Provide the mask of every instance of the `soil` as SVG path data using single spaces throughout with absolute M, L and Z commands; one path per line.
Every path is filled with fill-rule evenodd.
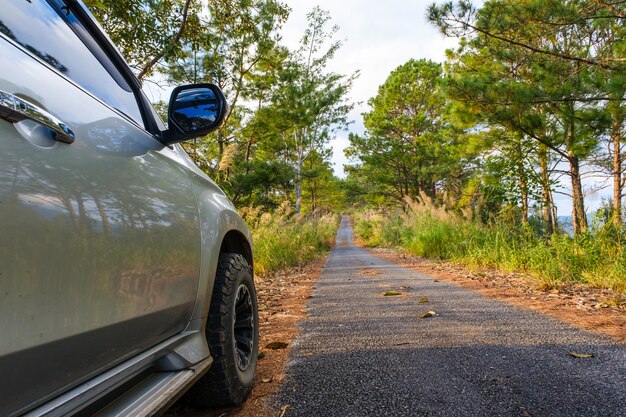
M 253 389 L 248 399 L 242 406 L 210 410 L 198 410 L 180 403 L 175 404 L 165 415 L 169 417 L 224 417 L 228 416 L 251 417 L 273 417 L 281 414 L 281 410 L 271 409 L 267 403 L 267 399 L 277 392 L 284 377 L 284 372 L 290 349 L 290 344 L 300 331 L 297 325 L 307 315 L 306 306 L 312 290 L 326 259 L 322 259 L 300 267 L 281 271 L 271 276 L 255 279 L 259 308 L 260 334 L 260 354 Z
M 436 279 L 452 281 L 463 287 L 474 289 L 488 297 L 501 299 L 516 305 L 535 310 L 568 323 L 573 326 L 608 336 L 619 342 L 626 343 L 626 300 L 624 295 L 610 290 L 593 288 L 582 285 L 569 285 L 556 289 L 542 289 L 537 286 L 537 281 L 528 275 L 491 270 L 472 271 L 467 268 L 447 262 L 424 259 L 390 249 L 368 249 L 374 254 L 387 260 L 429 275 Z M 274 409 L 268 405 L 267 399 L 279 391 L 290 349 L 290 344 L 299 332 L 298 323 L 307 315 L 306 306 L 312 290 L 327 259 L 323 259 L 307 265 L 279 272 L 272 276 L 258 279 L 256 283 L 259 303 L 260 335 L 260 355 L 253 389 L 249 398 L 242 406 L 215 410 L 197 410 L 177 403 L 165 415 L 169 417 L 223 417 L 228 416 L 251 417 L 270 417 L 282 416 L 286 410 Z M 363 275 L 380 274 L 378 270 L 364 268 L 359 272 Z

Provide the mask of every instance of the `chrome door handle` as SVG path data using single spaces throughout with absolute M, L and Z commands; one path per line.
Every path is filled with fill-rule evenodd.
M 67 143 L 74 143 L 75 136 L 71 129 L 63 122 L 51 114 L 37 106 L 22 98 L 0 90 L 0 118 L 7 120 L 14 123 L 27 119 L 32 120 L 45 126 L 51 130 L 54 136 L 55 140 Z

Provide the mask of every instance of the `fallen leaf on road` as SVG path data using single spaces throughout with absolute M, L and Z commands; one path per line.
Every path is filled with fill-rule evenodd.
M 387 291 L 383 293 L 383 296 L 396 296 L 401 295 L 401 293 L 396 291 Z
M 288 343 L 282 342 L 272 342 L 267 345 L 266 344 L 266 349 L 276 350 L 279 349 L 285 349 L 288 345 Z
M 576 358 L 591 358 L 595 356 L 592 354 L 581 353 L 577 353 L 573 351 L 571 351 L 570 350 L 569 355 Z
M 380 270 L 365 269 L 361 269 L 359 272 L 360 274 L 365 275 L 376 275 L 384 273 Z
M 425 297 L 424 297 L 420 299 L 419 302 L 420 303 L 428 303 L 429 301 L 429 299 Z
M 288 409 L 289 407 L 289 405 L 286 405 L 281 408 L 281 412 L 279 417 L 283 417 Z
M 262 382 L 264 383 L 268 383 L 272 381 L 273 379 L 273 377 L 268 377 L 270 378 L 262 378 Z
M 407 289 L 412 289 L 412 287 L 408 286 L 402 286 L 399 288 L 404 289 L 406 290 Z
M 436 315 L 437 314 L 433 311 L 428 311 L 428 312 L 418 317 L 421 319 L 432 317 Z

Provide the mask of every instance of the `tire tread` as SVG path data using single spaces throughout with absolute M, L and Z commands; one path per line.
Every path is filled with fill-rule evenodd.
M 242 255 L 235 253 L 223 253 L 219 260 L 207 322 L 206 335 L 214 362 L 210 369 L 188 392 L 185 398 L 186 402 L 199 407 L 221 407 L 241 404 L 248 396 L 252 388 L 252 383 L 244 385 L 239 379 L 236 369 L 235 358 L 226 351 L 230 348 L 226 317 L 232 313 L 231 308 L 232 300 L 238 287 L 235 282 L 242 271 L 248 272 L 252 278 L 252 269 Z M 251 367 L 256 367 L 256 356 L 252 357 Z M 254 287 L 251 295 L 255 297 Z

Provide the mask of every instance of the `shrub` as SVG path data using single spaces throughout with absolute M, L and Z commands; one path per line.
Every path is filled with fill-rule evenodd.
M 260 208 L 247 208 L 241 211 L 252 230 L 254 245 L 254 264 L 255 274 L 262 277 L 284 268 L 300 265 L 305 262 L 318 258 L 324 254 L 332 247 L 339 222 L 338 216 L 331 214 L 317 215 L 294 215 L 293 211 L 289 205 L 283 204 L 273 213 L 262 213 Z

